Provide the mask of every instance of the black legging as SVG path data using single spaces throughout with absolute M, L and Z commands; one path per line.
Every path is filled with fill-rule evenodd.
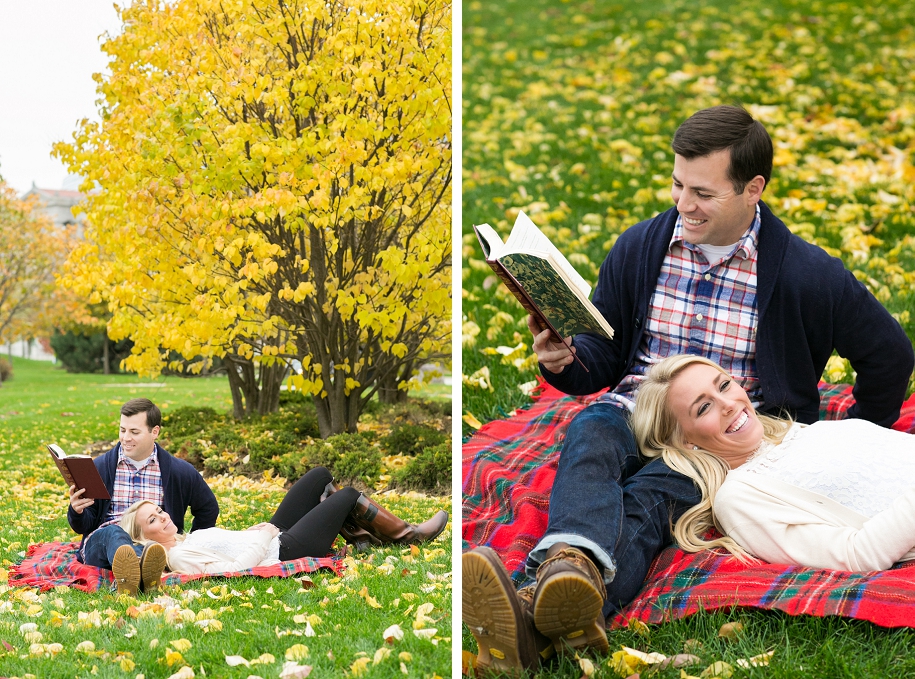
M 281 530 L 279 558 L 284 561 L 305 557 L 322 557 L 327 555 L 344 522 L 355 506 L 360 493 L 352 487 L 343 488 L 329 496 L 324 502 L 320 502 L 320 497 L 333 478 L 327 468 L 317 467 L 310 470 L 289 489 L 270 521 Z

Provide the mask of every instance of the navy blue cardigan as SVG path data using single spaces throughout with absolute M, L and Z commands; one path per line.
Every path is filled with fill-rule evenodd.
M 161 472 L 163 491 L 163 509 L 169 514 L 179 533 L 184 532 L 184 519 L 189 506 L 193 515 L 192 531 L 215 526 L 219 511 L 218 504 L 214 494 L 197 470 L 187 461 L 176 458 L 158 446 L 158 461 Z M 79 515 L 70 506 L 67 515 L 69 524 L 74 531 L 82 534 L 83 540 L 101 524 L 109 510 L 110 500 L 97 500 Z M 95 459 L 94 462 L 110 495 L 113 491 L 120 444 L 116 444 L 111 450 Z
M 761 202 L 761 227 L 758 245 L 757 330 L 756 362 L 764 403 L 763 411 L 777 416 L 784 409 L 800 422 L 811 423 L 818 419 L 819 399 L 817 383 L 833 350 L 850 361 L 857 374 L 853 404 L 847 414 L 888 427 L 897 419 L 915 359 L 912 344 L 896 320 L 844 266 L 841 261 L 795 235 Z M 616 332 L 612 342 L 590 333 L 576 335 L 573 341 L 578 355 L 590 370 L 589 374 L 574 362 L 557 375 L 540 366 L 545 380 L 565 393 L 581 395 L 616 386 L 628 372 L 640 343 L 649 304 L 671 239 L 678 212 L 675 207 L 630 228 L 621 235 L 602 264 L 592 300 Z

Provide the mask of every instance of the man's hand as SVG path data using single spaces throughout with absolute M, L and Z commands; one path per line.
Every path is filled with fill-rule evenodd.
M 71 485 L 69 488 L 69 497 L 71 506 L 77 514 L 81 514 L 85 509 L 94 504 L 95 500 L 81 497 L 84 493 L 86 489 L 81 489 L 77 491 L 75 485 Z
M 548 329 L 541 331 L 533 315 L 528 315 L 528 327 L 534 336 L 534 342 L 532 347 L 540 363 L 548 370 L 553 373 L 561 373 L 565 367 L 574 361 L 574 357 L 565 344 L 555 342 L 551 340 L 552 331 Z M 571 346 L 572 352 L 576 351 L 575 347 Z

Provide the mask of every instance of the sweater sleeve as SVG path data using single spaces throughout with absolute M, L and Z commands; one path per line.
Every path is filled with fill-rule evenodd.
M 738 483 L 724 485 L 715 499 L 715 515 L 723 530 L 750 553 L 769 562 L 796 564 L 810 567 L 852 571 L 868 571 L 888 569 L 915 546 L 915 488 L 897 498 L 890 508 L 874 516 L 858 528 L 831 521 L 766 493 L 748 484 Z
M 199 548 L 192 544 L 180 544 L 168 551 L 168 566 L 174 572 L 188 574 L 213 574 L 240 571 L 255 567 L 265 559 L 273 536 L 267 531 L 251 531 L 251 541 L 237 558 L 233 559 L 219 552 L 203 548 Z
M 912 344 L 900 325 L 868 290 L 849 271 L 845 270 L 844 291 L 835 313 L 835 346 L 838 353 L 849 360 L 857 375 L 853 391 L 855 402 L 849 409 L 848 416 L 867 420 L 889 428 L 898 418 L 915 361 Z
M 219 507 L 215 495 L 201 475 L 194 468 L 194 477 L 195 489 L 191 497 L 190 507 L 193 519 L 191 531 L 208 528 L 215 526 L 219 513 Z

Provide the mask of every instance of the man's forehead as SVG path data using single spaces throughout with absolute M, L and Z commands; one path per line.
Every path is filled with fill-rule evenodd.
M 146 427 L 146 413 L 142 412 L 129 416 L 121 415 L 120 422 L 121 426 L 138 428 L 141 427 Z
M 730 183 L 727 177 L 727 171 L 730 160 L 730 152 L 726 150 L 705 156 L 689 159 L 679 155 L 675 155 L 674 169 L 672 175 L 679 183 L 693 187 L 706 187 L 710 188 Z

